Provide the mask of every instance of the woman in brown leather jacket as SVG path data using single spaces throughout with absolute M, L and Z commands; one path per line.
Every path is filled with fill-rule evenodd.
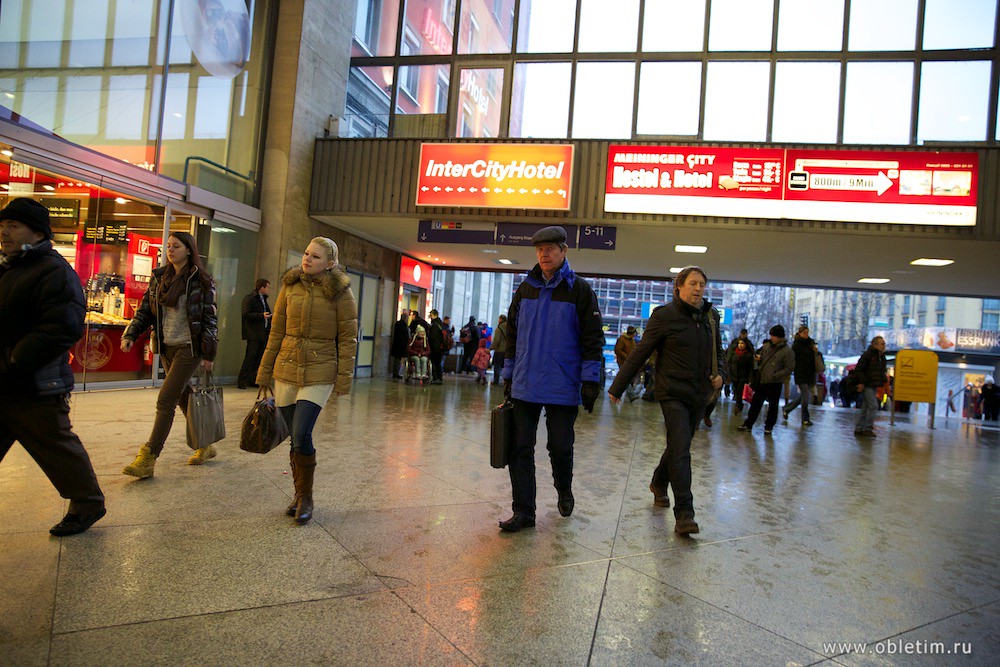
M 290 462 L 294 480 L 295 496 L 287 511 L 301 525 L 311 520 L 313 509 L 312 492 L 316 458 L 312 432 L 321 410 L 334 391 L 338 397 L 349 393 L 352 385 L 357 341 L 357 307 L 348 276 L 337 266 L 339 248 L 330 238 L 316 237 L 307 246 L 301 265 L 286 272 L 275 304 L 271 330 L 256 380 L 259 386 L 274 386 L 276 402 L 291 432 Z
M 166 374 L 158 395 L 154 423 L 147 443 L 142 445 L 133 463 L 123 468 L 122 473 L 144 479 L 153 476 L 155 464 L 171 428 L 177 405 L 186 416 L 191 389 L 189 380 L 200 367 L 205 373 L 212 369 L 218 346 L 217 321 L 214 281 L 202 263 L 194 236 L 185 232 L 173 232 L 168 238 L 165 248 L 167 264 L 153 271 L 149 286 L 129 326 L 121 339 L 121 351 L 129 352 L 135 341 L 150 328 L 154 328 L 153 349 L 158 352 Z M 213 445 L 195 449 L 188 433 L 188 444 L 195 451 L 187 463 L 198 466 L 217 455 Z

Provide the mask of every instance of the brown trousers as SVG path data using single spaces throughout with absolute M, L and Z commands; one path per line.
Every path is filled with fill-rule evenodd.
M 192 392 L 190 381 L 199 368 L 202 356 L 193 354 L 190 345 L 166 347 L 161 353 L 161 358 L 166 374 L 157 398 L 153 427 L 147 443 L 155 456 L 159 456 L 172 426 L 177 406 L 186 417 L 189 398 Z M 195 450 L 190 432 L 186 432 L 187 445 Z

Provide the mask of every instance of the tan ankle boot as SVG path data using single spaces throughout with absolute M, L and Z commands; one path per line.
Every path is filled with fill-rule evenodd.
M 148 444 L 144 444 L 140 448 L 135 460 L 130 464 L 123 468 L 122 474 L 130 475 L 142 479 L 149 478 L 154 475 L 154 469 L 157 457 L 152 452 Z
M 305 524 L 311 519 L 313 511 L 313 500 L 312 496 L 314 475 L 316 464 L 316 454 L 304 455 L 294 452 L 296 459 L 294 470 L 294 478 L 296 494 L 298 498 L 295 515 L 295 521 L 300 524 Z

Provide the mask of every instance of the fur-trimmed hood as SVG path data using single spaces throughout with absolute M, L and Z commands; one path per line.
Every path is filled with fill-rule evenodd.
M 314 279 L 309 278 L 300 267 L 295 267 L 287 271 L 282 278 L 282 285 L 290 286 L 300 281 L 304 283 L 313 282 L 321 287 L 326 298 L 332 300 L 339 298 L 342 293 L 350 287 L 350 279 L 338 266 L 324 272 Z

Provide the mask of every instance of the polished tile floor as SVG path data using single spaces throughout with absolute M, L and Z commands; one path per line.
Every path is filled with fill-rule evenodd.
M 544 447 L 539 446 L 539 526 L 516 534 L 500 534 L 496 522 L 509 515 L 509 477 L 488 465 L 488 412 L 500 392 L 474 384 L 471 377 L 448 377 L 442 386 L 419 388 L 383 380 L 359 380 L 351 397 L 331 401 L 317 426 L 316 514 L 313 523 L 299 528 L 283 513 L 293 489 L 284 448 L 263 456 L 238 451 L 237 430 L 256 393 L 226 389 L 229 434 L 217 458 L 200 467 L 189 466 L 180 428 L 174 430 L 152 480 L 138 481 L 119 474 L 151 427 L 155 390 L 92 392 L 73 396 L 73 420 L 90 453 L 107 496 L 108 515 L 86 534 L 59 539 L 47 533 L 67 507 L 17 444 L 0 467 L 0 665 L 696 665 L 996 665 L 1000 651 L 1000 433 L 953 421 L 929 430 L 920 418 L 904 418 L 891 432 L 883 412 L 877 440 L 855 440 L 852 411 L 830 408 L 814 410 L 815 427 L 803 429 L 798 411 L 770 437 L 736 432 L 731 402 L 720 405 L 713 428 L 698 431 L 693 446 L 695 503 L 702 532 L 691 540 L 674 535 L 672 511 L 654 507 L 647 484 L 663 447 L 663 421 L 655 403 L 613 406 L 606 400 L 577 420 L 576 510 L 571 518 L 559 517 Z

